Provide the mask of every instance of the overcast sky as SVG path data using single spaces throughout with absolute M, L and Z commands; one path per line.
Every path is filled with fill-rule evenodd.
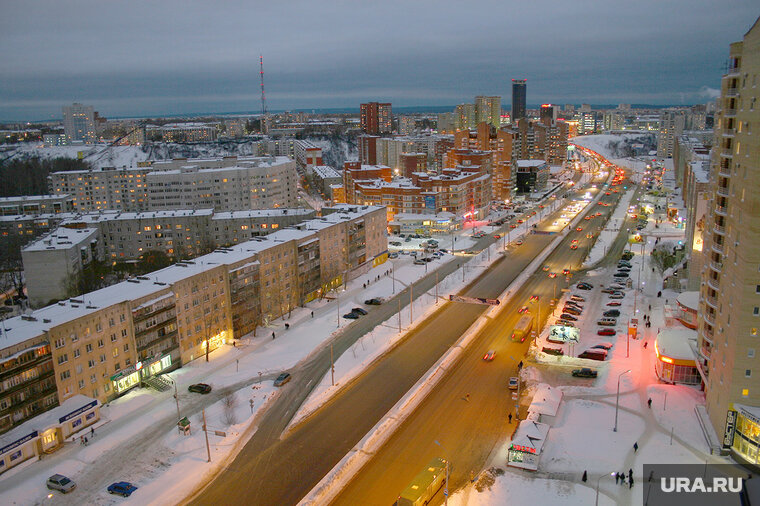
M 758 0 L 534 0 L 462 1 L 434 0 L 231 1 L 117 0 L 1 0 L 0 5 L 0 121 L 61 118 L 61 106 L 76 101 L 92 105 L 106 117 L 261 111 L 258 57 L 263 53 L 268 110 L 352 107 L 369 100 L 391 101 L 394 106 L 446 105 L 472 101 L 477 94 L 500 95 L 505 106 L 511 102 L 511 78 L 528 78 L 528 104 L 545 102 L 606 104 L 627 103 L 668 104 L 704 103 L 715 96 L 731 42 L 740 40 L 760 14 Z

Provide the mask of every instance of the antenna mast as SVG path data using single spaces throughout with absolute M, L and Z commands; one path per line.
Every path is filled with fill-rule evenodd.
M 267 112 L 266 106 L 264 83 L 263 57 L 260 53 L 260 72 L 261 92 L 261 96 L 262 116 L 265 116 Z

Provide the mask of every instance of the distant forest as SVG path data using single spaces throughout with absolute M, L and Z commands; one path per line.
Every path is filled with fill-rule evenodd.
M 60 171 L 87 170 L 91 167 L 82 160 L 67 158 L 42 159 L 37 157 L 19 160 L 7 160 L 0 162 L 0 197 L 6 197 L 28 195 L 42 195 L 48 193 L 48 187 L 47 178 L 50 173 Z

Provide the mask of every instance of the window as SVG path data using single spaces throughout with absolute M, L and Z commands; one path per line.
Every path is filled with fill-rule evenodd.
M 117 357 L 118 357 L 119 353 L 118 347 L 114 347 L 116 348 L 113 348 L 112 354 L 114 358 Z
M 125 316 L 126 315 L 122 314 L 120 316 L 120 322 L 122 322 L 122 324 L 125 320 Z
M 102 363 L 106 361 L 106 356 L 105 354 L 101 354 L 100 357 L 100 362 Z
M 80 356 L 80 352 L 79 348 L 78 348 L 74 350 L 73 355 L 74 358 L 78 358 Z
M 756 316 L 760 315 L 760 307 L 754 307 L 753 310 L 753 315 Z
M 98 347 L 101 348 L 104 346 L 104 342 L 103 339 L 99 339 L 98 342 Z
M 745 369 L 745 377 L 749 378 L 750 376 L 751 378 L 751 369 L 747 369 L 746 371 Z
M 122 329 L 121 334 L 122 337 L 126 337 L 127 335 L 127 331 L 126 329 Z
M 116 363 L 115 366 L 115 370 L 117 373 L 120 369 L 120 363 Z
M 123 348 L 125 353 L 129 351 L 129 345 L 130 344 L 126 343 Z
M 99 321 L 96 325 L 96 332 L 101 332 L 102 330 L 102 326 L 100 322 Z
M 68 361 L 68 357 L 67 354 L 63 354 L 58 357 L 58 363 L 59 365 L 67 362 Z
M 90 380 L 92 385 L 92 383 L 96 383 L 96 376 L 95 374 L 91 374 Z
M 91 343 L 90 343 L 86 345 L 86 351 L 89 353 L 93 351 L 93 348 Z
M 112 335 L 111 333 L 110 339 L 111 337 L 111 342 L 115 342 L 117 339 L 117 337 L 115 333 L 113 333 Z
M 58 338 L 60 339 L 56 339 L 54 344 L 56 349 L 58 349 L 64 346 L 65 346 L 65 338 Z
M 95 360 L 91 359 L 89 360 L 88 361 L 88 366 L 91 368 L 95 366 Z
M 756 336 L 757 334 L 757 328 L 751 328 L 750 333 L 752 336 Z
M 755 354 L 755 350 L 753 348 L 749 348 L 747 352 L 747 357 L 750 358 L 754 358 Z
M 77 374 L 81 374 L 83 369 L 81 364 L 78 364 L 76 367 L 76 372 Z
M 71 371 L 67 370 L 60 373 L 60 378 L 62 381 L 67 379 L 70 378 L 70 372 Z
M 127 358 L 125 361 L 125 365 L 128 366 L 131 364 L 131 359 Z
M 85 384 L 84 380 L 79 380 L 78 385 L 78 387 L 80 390 L 84 388 Z

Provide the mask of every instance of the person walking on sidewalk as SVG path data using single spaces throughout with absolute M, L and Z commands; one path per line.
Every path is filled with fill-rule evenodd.
M 633 446 L 634 452 L 636 453 L 638 449 L 638 445 L 636 441 Z
M 619 484 L 620 476 L 618 472 L 615 472 L 614 474 L 615 476 L 616 484 Z
M 652 400 L 650 397 L 647 402 L 649 410 L 650 408 L 651 410 Z

